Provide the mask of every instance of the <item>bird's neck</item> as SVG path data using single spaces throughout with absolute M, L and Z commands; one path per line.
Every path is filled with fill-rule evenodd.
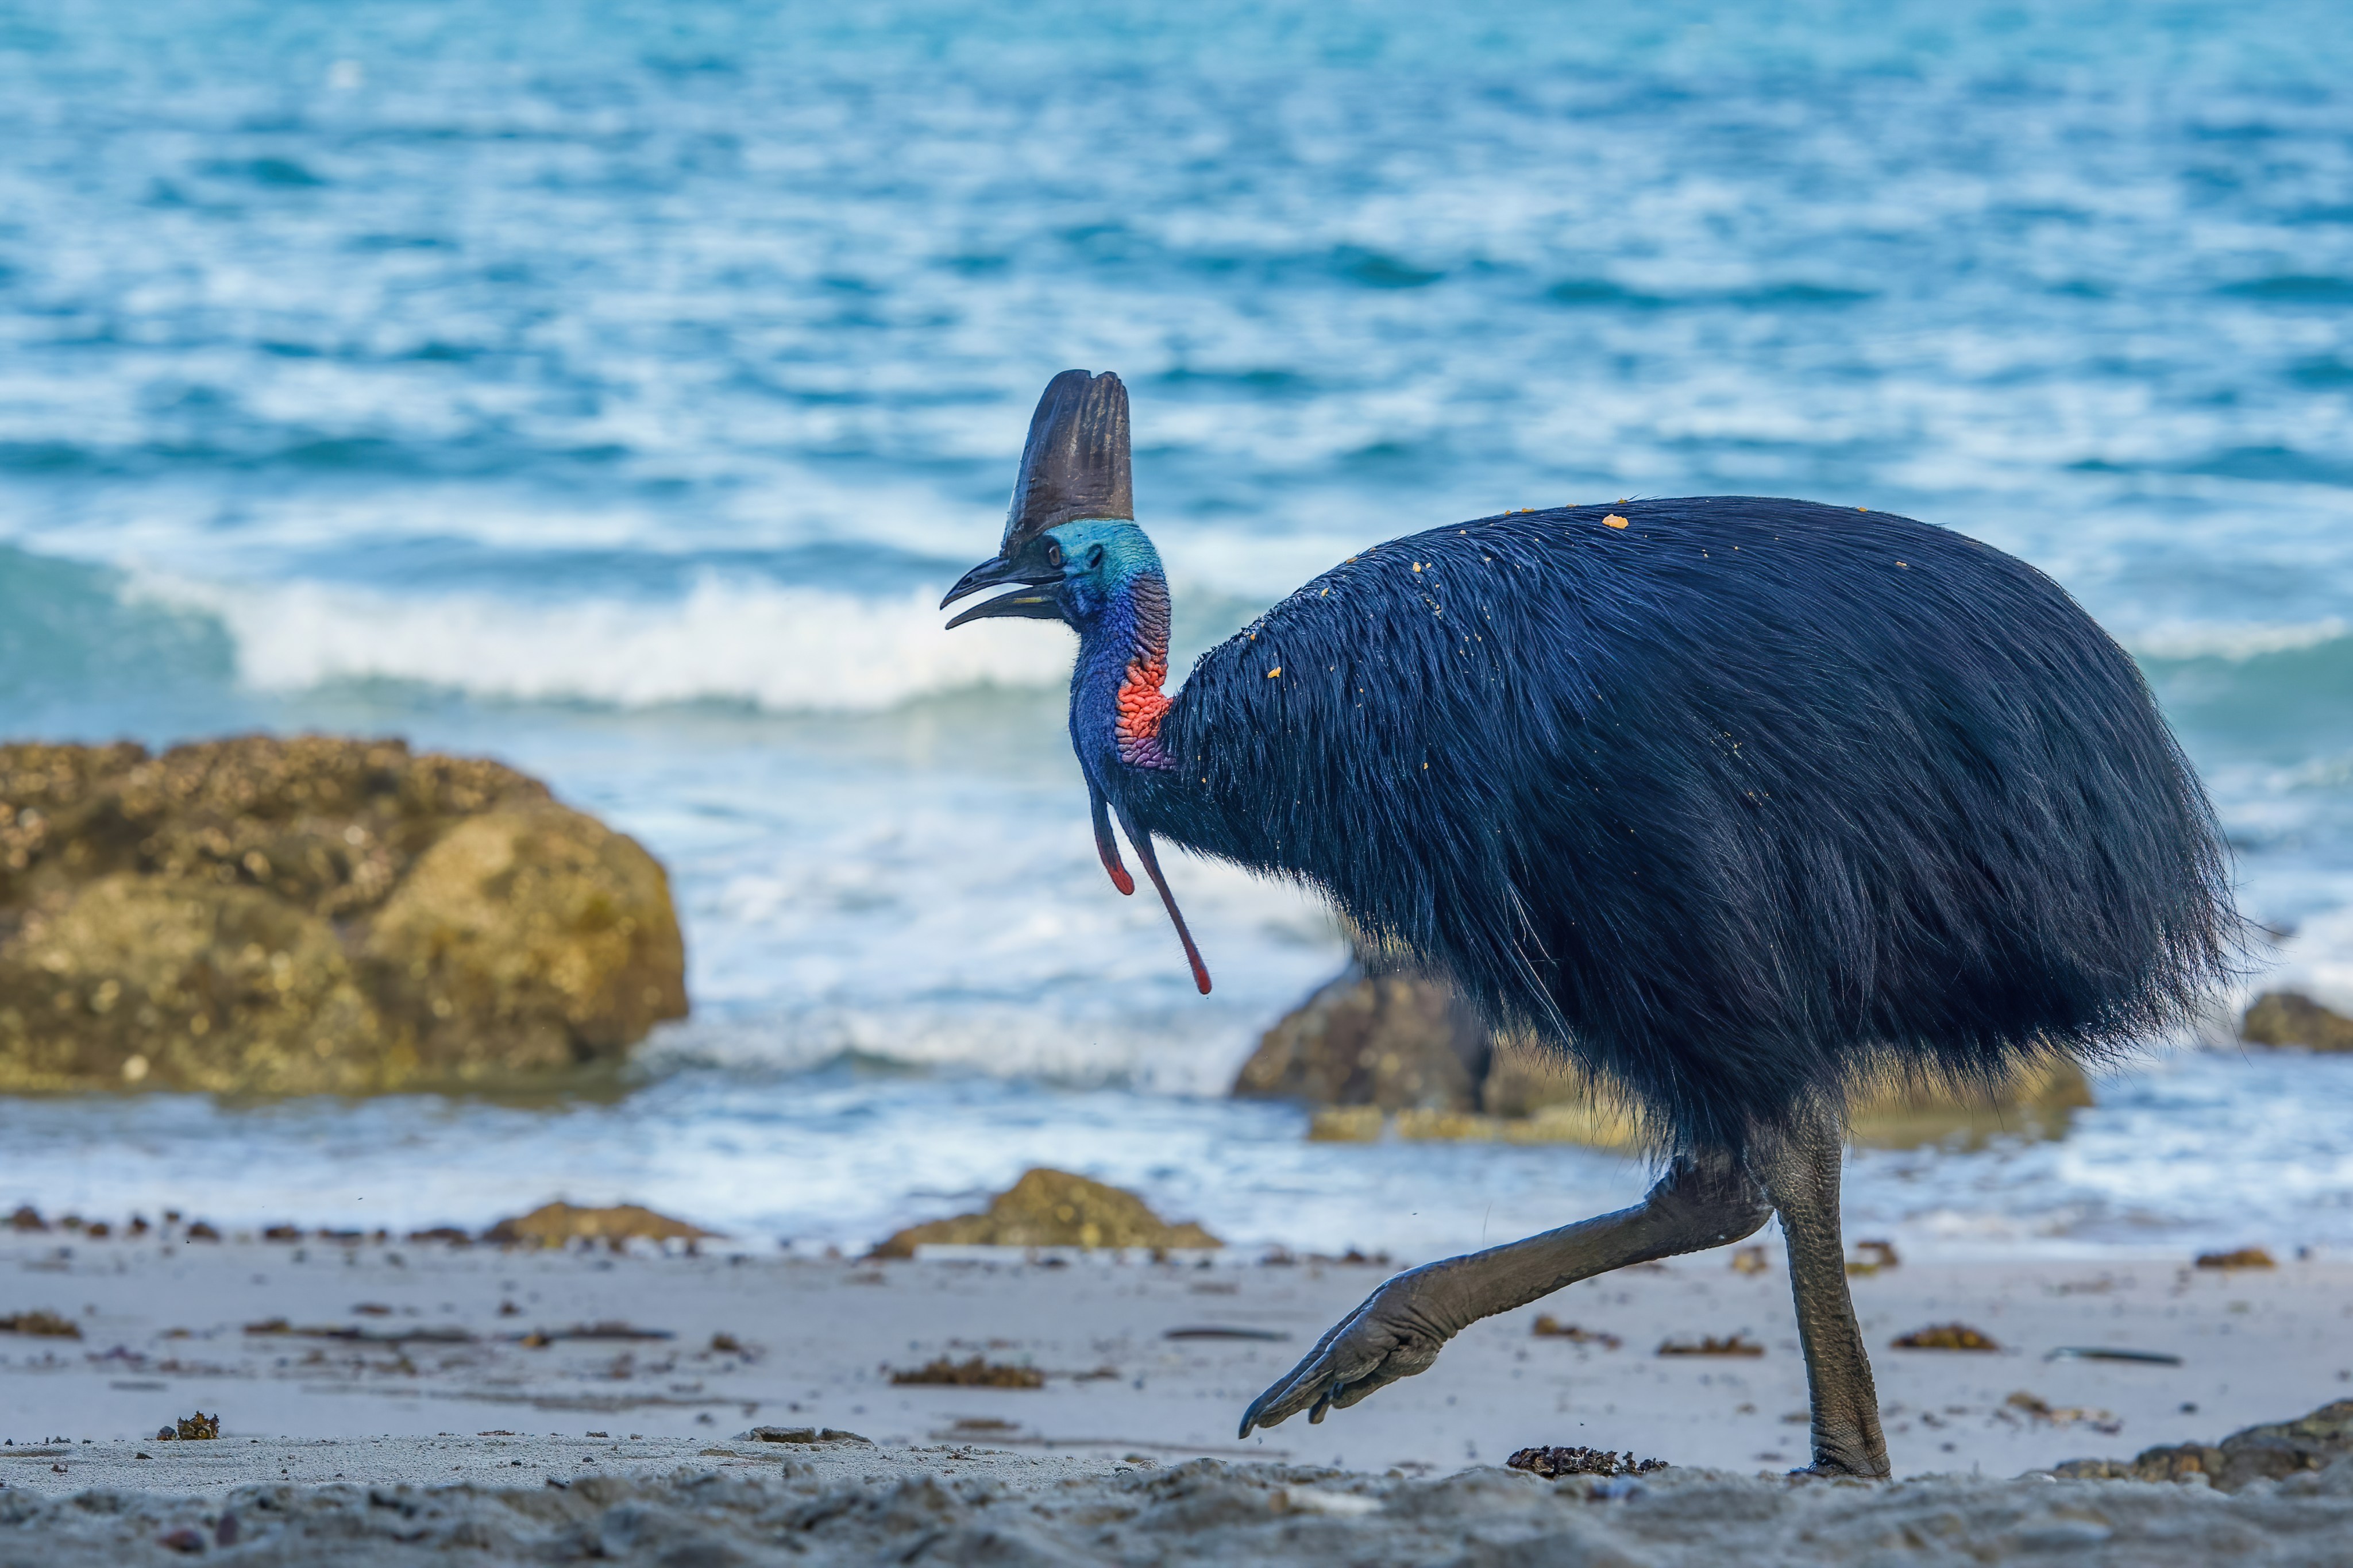
M 1173 766 L 1161 746 L 1160 724 L 1172 701 L 1161 690 L 1167 676 L 1170 605 L 1166 579 L 1157 569 L 1139 571 L 1126 579 L 1082 632 L 1071 688 L 1071 721 L 1072 739 L 1082 762 L 1098 784 L 1118 796 L 1118 784 L 1165 773 Z

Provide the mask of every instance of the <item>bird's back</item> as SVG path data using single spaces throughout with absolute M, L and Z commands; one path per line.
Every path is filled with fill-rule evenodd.
M 1162 726 L 1175 772 L 1146 806 L 1149 826 L 1198 849 L 1319 885 L 1353 921 L 1451 976 L 1501 1024 L 1534 1027 L 1646 1107 L 1665 1141 L 1736 1148 L 1754 1121 L 1886 1068 L 1988 1081 L 2049 1052 L 2094 1056 L 2179 1020 L 2226 967 L 2233 922 L 2211 810 L 2128 657 L 2048 577 L 1990 547 L 1914 520 L 1788 500 L 1717 497 L 1505 514 L 1395 540 L 1334 567 L 1199 661 Z

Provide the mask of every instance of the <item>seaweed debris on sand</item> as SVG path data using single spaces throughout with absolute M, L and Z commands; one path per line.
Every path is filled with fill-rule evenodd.
M 1514 1451 L 1505 1461 L 1506 1468 L 1549 1479 L 1580 1474 L 1609 1478 L 1644 1475 L 1670 1468 L 1666 1461 L 1654 1458 L 1637 1459 L 1631 1451 L 1620 1454 L 1581 1447 L 1530 1447 Z
M 1764 1347 L 1749 1339 L 1743 1333 L 1736 1332 L 1728 1336 L 1704 1335 L 1696 1339 L 1671 1338 L 1662 1342 L 1655 1353 L 1661 1356 L 1703 1356 L 1760 1357 L 1765 1354 Z
M 84 1336 L 79 1324 L 57 1312 L 47 1310 L 34 1310 L 0 1316 L 0 1331 L 30 1336 L 68 1338 L 79 1340 Z
M 889 1380 L 894 1385 L 971 1386 L 1016 1389 L 1036 1389 L 1045 1385 L 1044 1373 L 1033 1367 L 990 1362 L 976 1354 L 961 1363 L 943 1355 L 917 1368 L 890 1370 Z
M 1955 1322 L 1930 1326 L 1899 1336 L 1892 1342 L 1892 1348 L 1987 1352 L 1999 1351 L 2000 1347 L 1992 1338 L 1980 1331 L 1963 1323 Z
M 2211 1270 L 2268 1269 L 2276 1268 L 2276 1263 L 2268 1251 L 2259 1247 L 2247 1247 L 2226 1251 L 2210 1252 L 2198 1255 L 2194 1261 L 2195 1268 Z
M 1622 1343 L 1620 1337 L 1606 1331 L 1588 1330 L 1573 1323 L 1564 1323 L 1549 1314 L 1538 1314 L 1532 1327 L 1532 1336 L 1541 1338 L 1556 1338 L 1580 1344 L 1594 1343 L 1609 1350 L 1617 1350 Z

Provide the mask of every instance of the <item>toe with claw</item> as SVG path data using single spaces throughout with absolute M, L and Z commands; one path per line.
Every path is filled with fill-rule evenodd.
M 1423 1372 L 1434 1363 L 1444 1342 L 1460 1329 L 1433 1309 L 1429 1269 L 1416 1269 L 1387 1281 L 1344 1320 L 1326 1332 L 1304 1359 L 1251 1404 L 1241 1419 L 1239 1435 L 1245 1436 L 1255 1427 L 1271 1427 L 1305 1409 L 1312 1424 L 1321 1422 L 1332 1408 L 1346 1408 L 1397 1380 Z

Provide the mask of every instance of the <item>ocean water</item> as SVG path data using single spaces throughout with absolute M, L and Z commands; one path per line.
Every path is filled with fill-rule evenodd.
M 2353 43 L 2329 5 L 1791 5 L 1752 17 L 1717 7 L 999 5 L 916 0 L 869 6 L 159 3 L 132 10 L 0 4 L 0 735 L 168 742 L 239 729 L 359 731 L 504 757 L 644 839 L 671 868 L 688 930 L 694 1016 L 647 1048 L 640 1088 L 617 1102 L 525 1108 L 424 1099 L 243 1108 L 170 1096 L 0 1103 L 7 1195 L 88 1210 L 174 1205 L 221 1219 L 478 1223 L 550 1195 L 641 1198 L 756 1237 L 854 1247 L 1053 1162 L 1112 1176 L 1242 1241 L 1430 1251 L 1511 1236 L 1638 1193 L 1640 1165 L 1577 1151 L 1306 1144 L 1300 1112 L 1218 1098 L 1259 1030 L 1341 961 L 1330 921 L 1298 895 L 1181 858 L 1171 871 L 1219 984 L 1198 998 L 1156 909 L 1103 884 L 1060 721 L 1068 635 L 1023 623 L 940 632 L 939 592 L 993 546 L 1030 403 L 1060 368 L 1118 369 L 1134 394 L 1138 506 L 1172 570 L 1181 664 L 1308 574 L 1372 540 L 1505 508 L 1645 494 L 1787 493 L 1947 522 L 2051 571 L 2139 658 L 2223 812 L 2268 983 L 2353 1001 Z M 1855 1212 L 1924 1238 L 2353 1245 L 2353 1066 L 2179 1047 L 2117 1079 L 2065 1143 L 1858 1158 Z

